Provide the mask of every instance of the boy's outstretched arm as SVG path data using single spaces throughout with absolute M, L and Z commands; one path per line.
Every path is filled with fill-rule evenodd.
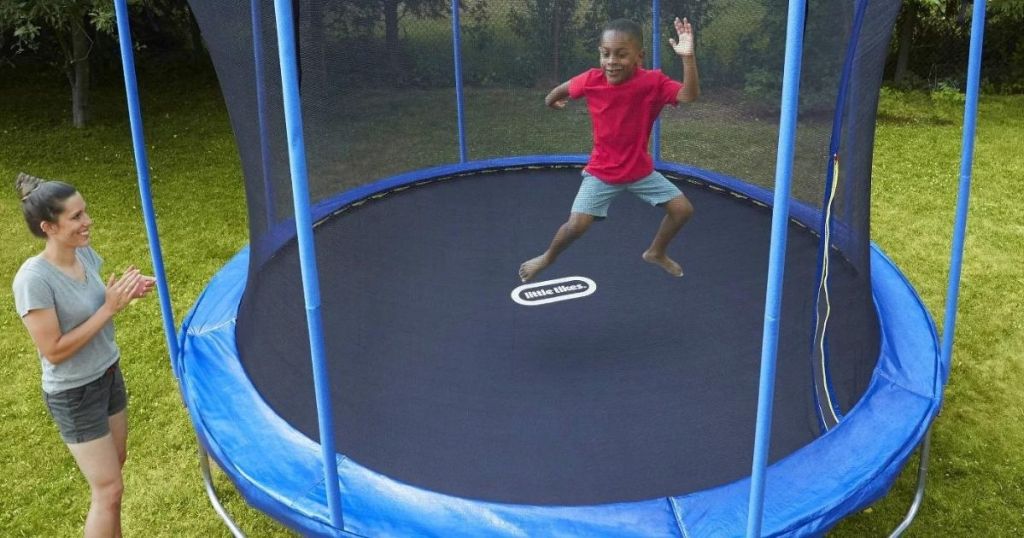
M 678 41 L 670 38 L 669 41 L 677 55 L 681 57 L 683 64 L 683 87 L 677 95 L 677 100 L 681 102 L 693 102 L 700 96 L 700 90 L 696 59 L 694 51 L 694 43 L 692 27 L 685 17 L 681 20 L 677 17 L 674 22 L 678 37 Z
M 561 109 L 565 107 L 570 97 L 569 86 L 569 82 L 567 81 L 557 86 L 549 92 L 545 99 L 546 106 L 557 109 Z

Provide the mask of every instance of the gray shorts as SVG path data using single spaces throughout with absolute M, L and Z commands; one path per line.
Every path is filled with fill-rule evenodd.
M 50 394 L 44 392 L 44 398 L 50 413 L 57 425 L 64 443 L 71 444 L 83 443 L 101 438 L 110 432 L 108 418 L 126 409 L 127 403 L 127 396 L 124 379 L 116 361 L 100 378 L 81 386 Z
M 581 185 L 573 204 L 571 212 L 591 215 L 600 218 L 606 217 L 608 208 L 615 197 L 626 191 L 633 193 L 646 202 L 652 205 L 660 205 L 682 195 L 682 191 L 656 170 L 649 175 L 633 183 L 619 184 L 607 184 L 584 170 Z

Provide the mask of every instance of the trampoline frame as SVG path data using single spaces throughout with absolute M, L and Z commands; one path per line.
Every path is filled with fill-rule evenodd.
M 765 498 L 765 479 L 793 456 L 767 468 L 767 448 L 770 432 L 776 341 L 778 335 L 777 314 L 781 300 L 782 262 L 785 252 L 785 230 L 789 215 L 789 185 L 796 125 L 796 104 L 802 48 L 801 38 L 805 3 L 791 0 L 789 6 L 779 144 L 773 210 L 772 236 L 765 318 L 761 378 L 753 469 L 749 486 L 742 481 L 705 492 L 710 494 L 732 487 L 750 487 L 745 517 L 733 512 L 734 521 L 746 521 L 746 536 L 762 536 L 762 523 L 771 529 L 777 496 Z M 323 352 L 312 232 L 313 221 L 308 202 L 295 55 L 291 3 L 286 0 L 275 0 L 280 54 L 294 198 L 305 296 L 307 307 L 321 437 L 321 453 L 330 525 L 319 530 L 336 533 L 345 528 L 337 469 L 347 461 L 334 452 Z M 986 2 L 982 0 L 974 4 L 968 71 L 959 188 L 948 284 L 943 340 L 938 361 L 941 376 L 930 399 L 933 408 L 914 444 L 927 437 L 931 420 L 937 412 L 952 353 L 969 196 L 980 77 L 980 65 Z M 168 349 L 173 365 L 182 357 L 175 335 L 174 322 L 153 205 L 131 42 L 126 0 L 114 0 L 119 39 L 141 200 L 161 306 L 161 311 Z M 460 160 L 465 163 L 465 135 L 462 117 L 458 11 L 457 0 L 453 0 L 453 41 L 459 102 L 459 130 Z M 934 338 L 934 329 L 920 300 L 889 260 L 872 244 L 872 264 L 894 271 L 893 275 L 879 276 L 884 282 L 899 281 L 908 288 Z M 835 438 L 845 425 L 855 421 L 855 411 L 865 405 L 883 369 L 887 338 L 883 323 L 883 353 L 867 393 L 840 424 L 821 438 Z M 893 535 L 899 535 L 913 520 L 922 499 L 928 452 L 928 442 L 924 443 L 918 491 L 908 516 Z M 675 500 L 690 499 L 693 495 L 668 499 L 677 528 L 685 537 L 688 528 Z M 200 421 L 193 415 L 198 438 L 221 464 L 225 463 L 201 431 Z M 887 490 L 891 476 L 874 497 L 858 499 L 857 506 L 872 501 Z M 886 295 L 877 293 L 874 267 L 872 284 L 879 310 Z M 188 334 L 192 314 L 182 326 L 182 344 Z M 655 157 L 659 156 L 659 129 L 655 129 Z M 912 444 L 898 463 L 900 468 L 913 448 Z M 653 12 L 660 13 L 658 0 L 653 0 Z M 892 321 L 880 312 L 879 320 Z M 188 401 L 188 393 L 182 384 L 183 395 Z M 240 533 L 230 522 L 231 532 Z M 216 497 L 209 482 L 211 498 Z M 189 405 L 190 414 L 197 411 Z

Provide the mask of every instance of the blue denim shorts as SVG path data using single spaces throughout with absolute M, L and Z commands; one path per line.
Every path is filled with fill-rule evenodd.
M 571 212 L 591 215 L 600 218 L 605 218 L 612 200 L 621 193 L 627 191 L 632 193 L 651 205 L 660 205 L 682 195 L 681 190 L 656 170 L 649 175 L 635 182 L 623 184 L 607 184 L 584 170 L 581 185 L 573 204 Z
M 81 386 L 50 394 L 44 392 L 44 399 L 65 443 L 70 444 L 82 443 L 101 438 L 110 433 L 108 418 L 127 408 L 127 395 L 124 380 L 118 364 L 114 363 L 100 378 Z

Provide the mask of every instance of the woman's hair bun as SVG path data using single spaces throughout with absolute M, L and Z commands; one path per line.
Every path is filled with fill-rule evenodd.
M 15 187 L 19 194 L 21 201 L 25 201 L 45 180 L 22 172 L 17 175 L 15 182 Z

